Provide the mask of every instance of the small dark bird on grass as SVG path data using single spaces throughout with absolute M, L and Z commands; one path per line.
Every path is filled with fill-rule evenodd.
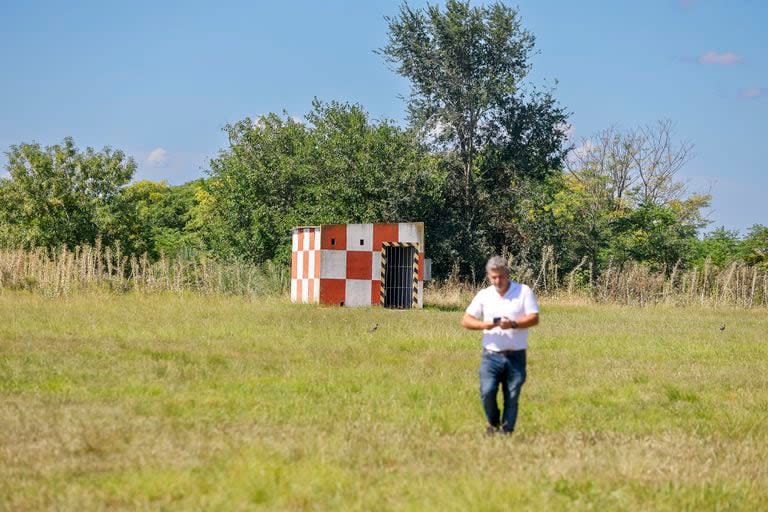
M 719 331 L 724 331 L 726 328 L 725 324 L 722 324 L 719 329 L 721 330 Z
M 372 333 L 376 331 L 378 328 L 378 323 L 377 323 L 372 326 L 372 327 L 368 329 L 368 332 Z

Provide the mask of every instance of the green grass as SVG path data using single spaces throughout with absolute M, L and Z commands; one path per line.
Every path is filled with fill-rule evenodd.
M 458 328 L 460 311 L 347 309 L 292 305 L 282 301 L 166 295 L 95 295 L 58 300 L 20 293 L 0 294 L 0 510 L 64 509 L 309 510 L 758 510 L 768 502 L 768 316 L 765 311 L 653 308 L 544 304 L 541 325 L 531 332 L 527 382 L 523 389 L 518 430 L 510 439 L 483 438 L 484 423 L 478 395 L 479 334 Z

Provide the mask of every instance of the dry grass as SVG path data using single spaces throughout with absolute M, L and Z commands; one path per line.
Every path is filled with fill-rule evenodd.
M 30 251 L 0 249 L 0 290 L 27 290 L 55 297 L 91 290 L 162 292 L 247 295 L 252 296 L 286 294 L 289 283 L 288 270 L 270 263 L 260 266 L 239 262 L 220 262 L 203 256 L 172 260 L 163 257 L 151 263 L 146 256 L 139 258 L 122 255 L 119 246 L 103 248 L 98 244 L 93 247 L 85 246 L 69 252 L 66 248 L 53 252 L 44 250 Z M 582 265 L 562 276 L 549 248 L 545 249 L 539 269 L 513 263 L 513 278 L 533 286 L 539 296 L 575 303 L 592 302 L 638 305 L 662 304 L 684 306 L 733 306 L 751 308 L 768 306 L 768 270 L 735 263 L 726 268 L 716 269 L 707 263 L 703 268 L 684 271 L 675 268 L 668 272 L 652 272 L 644 265 L 630 264 L 620 269 L 611 267 L 592 280 Z M 452 308 L 464 307 L 480 285 L 473 285 L 453 275 L 444 281 L 427 283 L 425 302 L 437 307 Z
M 0 291 L 4 289 L 34 291 L 49 296 L 66 296 L 78 292 L 94 290 L 157 292 L 165 291 L 180 292 L 192 291 L 204 294 L 261 295 L 279 293 L 286 289 L 289 281 L 287 272 L 270 263 L 260 266 L 239 262 L 221 262 L 202 256 L 171 260 L 163 256 L 157 261 L 151 262 L 146 254 L 139 258 L 122 254 L 119 245 L 103 248 L 99 245 L 78 247 L 73 252 L 63 248 L 57 251 L 49 251 L 43 248 L 33 251 L 0 249 Z
M 276 300 L 182 294 L 86 295 L 54 300 L 36 294 L 9 291 L 0 297 L 0 510 L 78 509 L 289 510 L 615 510 L 760 510 L 768 499 L 768 344 L 768 319 L 762 312 L 719 308 L 629 307 L 563 304 L 543 299 L 542 324 L 532 332 L 528 382 L 524 388 L 519 430 L 512 439 L 485 439 L 477 390 L 478 334 L 459 329 L 457 311 L 400 311 L 302 306 Z
M 572 304 L 599 303 L 639 306 L 656 305 L 712 307 L 768 308 L 768 270 L 735 262 L 725 268 L 714 268 L 707 262 L 703 267 L 684 271 L 674 268 L 669 272 L 653 272 L 646 266 L 639 264 L 628 264 L 621 268 L 610 267 L 593 280 L 580 266 L 562 277 L 554 260 L 545 253 L 541 267 L 537 270 L 524 266 L 512 266 L 512 276 L 516 281 L 526 283 L 533 287 L 539 297 Z M 430 282 L 425 289 L 425 303 L 448 309 L 464 308 L 481 286 L 488 283 L 473 284 L 458 279 L 455 275 L 443 281 Z

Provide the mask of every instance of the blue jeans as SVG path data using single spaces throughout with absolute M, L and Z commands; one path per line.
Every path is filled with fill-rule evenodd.
M 502 354 L 490 354 L 484 350 L 479 371 L 480 383 L 480 393 L 486 417 L 489 424 L 495 427 L 501 427 L 503 431 L 510 432 L 514 430 L 518 412 L 518 404 L 521 388 L 526 379 L 526 350 L 521 350 Z M 502 387 L 504 410 L 501 417 L 497 401 L 497 396 L 499 383 Z

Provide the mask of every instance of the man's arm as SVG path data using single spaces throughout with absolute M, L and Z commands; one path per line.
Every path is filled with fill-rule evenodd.
M 539 322 L 539 315 L 538 311 L 539 309 L 534 292 L 527 286 L 523 286 L 523 310 L 530 312 L 524 315 L 523 315 L 517 319 L 517 323 L 520 328 L 526 328 L 536 326 Z
M 539 322 L 539 313 L 529 313 L 531 314 L 524 315 L 515 320 L 517 328 L 526 328 L 536 326 Z
M 495 326 L 492 322 L 486 322 L 475 317 L 465 312 L 463 316 L 461 321 L 461 325 L 465 328 L 471 330 L 480 330 L 491 329 Z

